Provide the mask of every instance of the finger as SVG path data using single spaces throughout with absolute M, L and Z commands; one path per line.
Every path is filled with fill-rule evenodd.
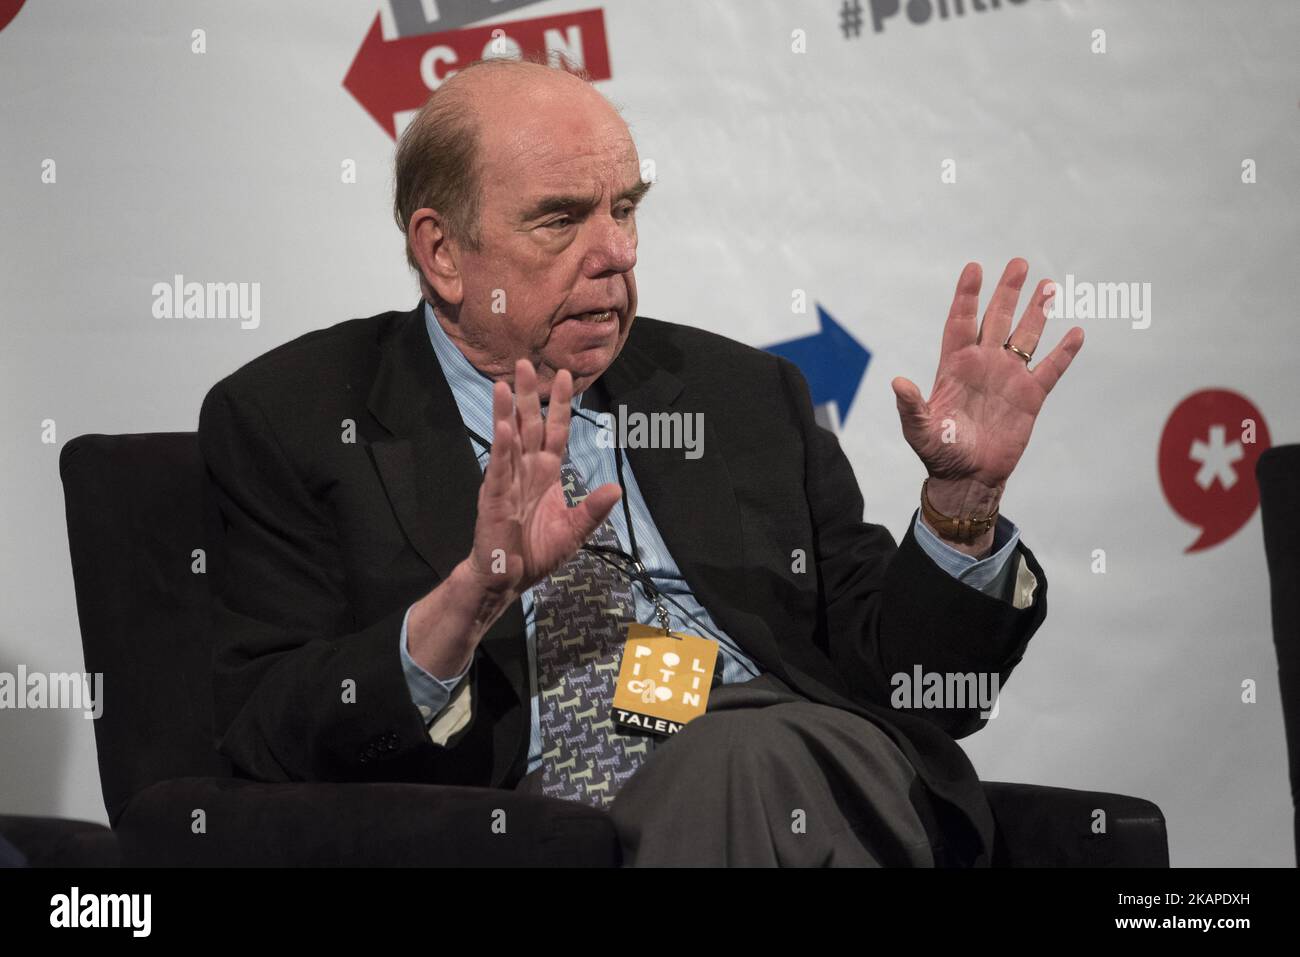
M 577 506 L 568 512 L 575 525 L 575 530 L 579 533 L 580 541 L 585 543 L 603 523 L 621 497 L 621 488 L 616 483 L 607 483 L 590 492 Z
M 552 385 L 545 426 L 544 447 L 547 451 L 552 451 L 563 458 L 569 432 L 571 413 L 572 390 L 573 386 L 571 374 L 566 370 L 560 370 L 556 375 Z
M 508 445 L 508 456 L 510 468 L 511 479 L 521 483 L 526 479 L 524 472 L 522 443 L 512 424 L 510 431 L 511 439 Z
M 498 497 L 506 495 L 513 481 L 513 458 L 511 454 L 511 445 L 515 443 L 512 426 L 507 422 L 498 422 L 495 427 L 493 442 L 488 463 L 484 473 L 483 491 L 489 496 Z
M 1049 355 L 1042 360 L 1031 372 L 1043 389 L 1045 394 L 1049 394 L 1081 349 L 1084 341 L 1084 330 L 1076 325 L 1070 329 Z
M 502 381 L 497 381 L 493 387 L 493 420 L 494 426 L 493 447 L 495 451 L 496 443 L 496 433 L 503 424 L 513 424 L 514 414 L 513 398 L 509 385 Z
M 1022 258 L 1016 257 L 1008 263 L 990 300 L 979 336 L 978 342 L 990 348 L 1000 348 L 1008 337 L 1015 308 L 1024 282 L 1028 273 L 1028 262 Z
M 513 404 L 509 387 L 503 382 L 497 382 L 493 389 L 493 409 L 494 427 L 492 444 L 484 484 L 490 494 L 503 494 L 513 480 L 514 476 L 511 447 L 517 444 L 511 420 L 513 416 Z
M 540 411 L 540 402 L 537 391 L 537 378 L 535 370 L 531 362 L 525 359 L 519 359 L 516 366 L 515 387 L 515 402 L 517 422 L 523 453 L 537 452 L 541 447 L 544 429 Z
M 514 398 L 508 385 L 502 382 L 494 385 L 494 449 L 496 448 L 495 432 L 503 432 L 504 453 L 503 457 L 506 467 L 506 474 L 512 483 L 521 476 L 521 467 L 520 442 L 515 419 Z
M 979 294 L 982 282 L 982 269 L 977 262 L 966 263 L 959 278 L 942 337 L 941 356 L 977 342 L 977 321 Z
M 927 403 L 922 396 L 918 387 L 910 380 L 903 377 L 897 377 L 890 382 L 896 396 L 898 410 L 905 429 L 922 427 L 929 416 L 930 411 Z
M 1032 355 L 1039 343 L 1046 322 L 1048 309 L 1055 290 L 1055 284 L 1050 280 L 1045 279 L 1039 285 L 1031 297 L 1019 322 L 1007 341 L 1023 351 Z

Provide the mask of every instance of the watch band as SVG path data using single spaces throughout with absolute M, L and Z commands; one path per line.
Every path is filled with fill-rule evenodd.
M 943 537 L 962 544 L 970 544 L 986 533 L 996 522 L 998 511 L 996 507 L 988 516 L 981 518 L 956 518 L 942 514 L 930 503 L 927 493 L 928 478 L 923 482 L 921 500 L 922 513 L 927 522 Z

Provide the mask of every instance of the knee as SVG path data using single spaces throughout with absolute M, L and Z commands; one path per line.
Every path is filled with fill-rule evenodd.
M 783 705 L 761 708 L 731 710 L 707 713 L 691 722 L 670 740 L 669 747 L 681 749 L 679 753 L 689 750 L 703 761 L 713 763 L 717 769 L 763 769 L 808 751 L 808 745 L 796 722 L 783 712 Z

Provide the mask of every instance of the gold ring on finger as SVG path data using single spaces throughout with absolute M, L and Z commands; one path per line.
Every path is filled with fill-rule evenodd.
M 1032 357 L 1032 353 L 1027 353 L 1011 344 L 1009 338 L 1003 345 L 1004 349 L 1008 349 L 1023 358 L 1027 367 Z

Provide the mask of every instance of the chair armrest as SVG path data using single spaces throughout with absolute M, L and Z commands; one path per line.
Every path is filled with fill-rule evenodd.
M 316 866 L 617 866 L 621 857 L 611 818 L 600 809 L 511 790 L 398 783 L 260 783 L 240 778 L 178 778 L 154 784 L 133 796 L 115 826 L 126 866 Z
M 996 867 L 1169 867 L 1169 856 L 1165 820 L 1159 808 L 1148 800 L 1122 795 L 1016 783 L 982 782 L 997 825 L 992 864 Z M 1094 828 L 1098 810 L 1104 812 L 1104 833 L 1095 833 Z
M 121 863 L 117 837 L 104 825 L 92 822 L 51 817 L 4 815 L 0 817 L 0 833 L 25 859 L 27 867 L 87 868 L 92 867 L 117 867 Z

